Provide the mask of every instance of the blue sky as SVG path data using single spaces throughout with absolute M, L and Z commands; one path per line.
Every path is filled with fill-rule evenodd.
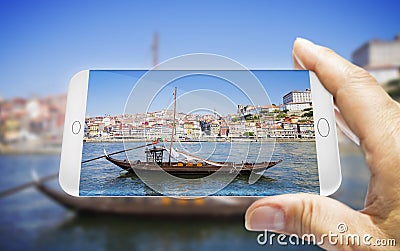
M 81 69 L 98 68 L 129 69 L 150 67 L 152 59 L 151 46 L 153 33 L 158 31 L 160 38 L 160 61 L 183 54 L 197 52 L 206 52 L 220 54 L 236 60 L 250 68 L 287 69 L 292 68 L 291 55 L 292 43 L 297 36 L 305 37 L 334 49 L 346 58 L 350 58 L 352 51 L 368 40 L 375 38 L 384 39 L 392 39 L 400 30 L 399 1 L 198 1 L 119 1 L 1 1 L 0 6 L 0 96 L 7 98 L 18 96 L 44 95 L 65 93 L 70 78 Z
M 119 115 L 125 113 L 132 114 L 150 111 L 157 111 L 166 108 L 172 110 L 173 90 L 177 87 L 177 106 L 178 112 L 191 113 L 195 110 L 202 109 L 200 113 L 211 113 L 215 111 L 223 115 L 236 113 L 238 104 L 264 105 L 281 104 L 283 95 L 293 90 L 303 90 L 310 88 L 308 71 L 252 71 L 257 80 L 253 82 L 245 72 L 236 74 L 228 71 L 214 71 L 209 74 L 193 74 L 193 72 L 180 71 L 175 74 L 167 71 L 157 72 L 152 74 L 151 80 L 144 80 L 140 78 L 147 72 L 143 71 L 90 71 L 86 112 L 87 116 Z M 143 92 L 137 93 L 137 89 L 132 90 L 133 86 L 138 83 L 144 86 Z M 172 77 L 173 81 L 164 81 L 166 76 L 179 76 L 179 78 Z M 146 88 L 151 83 L 155 88 Z M 126 111 L 125 105 L 130 98 Z M 162 87 L 154 86 L 156 82 Z

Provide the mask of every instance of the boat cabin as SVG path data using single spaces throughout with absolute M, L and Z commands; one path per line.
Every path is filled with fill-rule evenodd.
M 146 158 L 146 162 L 151 162 L 156 163 L 161 166 L 163 161 L 163 153 L 165 150 L 166 149 L 162 147 L 158 147 L 154 146 L 155 147 L 145 150 Z

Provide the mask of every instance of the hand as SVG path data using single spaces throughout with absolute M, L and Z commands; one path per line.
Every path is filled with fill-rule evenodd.
M 314 234 L 318 240 L 330 231 L 336 233 L 338 223 L 345 223 L 348 227 L 346 234 L 357 234 L 361 237 L 365 234 L 372 235 L 371 244 L 377 239 L 396 239 L 397 248 L 400 248 L 400 105 L 392 100 L 372 76 L 366 71 L 350 63 L 328 48 L 316 45 L 307 40 L 299 38 L 295 41 L 293 51 L 293 59 L 296 68 L 308 69 L 316 73 L 320 81 L 333 96 L 336 105 L 350 128 L 359 138 L 371 175 L 364 210 L 356 211 L 336 200 L 318 195 L 306 194 L 292 194 L 273 196 L 258 200 L 248 208 L 245 219 L 247 229 L 257 231 L 266 229 L 281 233 L 296 234 L 300 237 L 304 234 Z M 379 247 L 366 245 L 361 241 L 360 246 L 332 245 L 326 239 L 320 247 L 327 248 L 358 249 L 375 248 Z M 382 250 L 388 250 L 393 247 L 385 246 Z

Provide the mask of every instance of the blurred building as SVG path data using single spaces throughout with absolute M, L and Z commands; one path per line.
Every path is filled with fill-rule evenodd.
M 385 83 L 390 80 L 400 78 L 400 33 L 392 40 L 371 40 L 364 44 L 353 52 L 352 57 L 352 61 L 357 65 L 366 69 L 377 79 L 379 83 Z
M 28 98 L 15 98 L 8 100 L 0 100 L 0 153 L 7 152 L 15 153 L 18 152 L 27 152 L 25 153 L 36 152 L 57 151 L 61 144 L 65 111 L 66 99 L 66 95 L 57 95 L 41 98 L 36 97 Z

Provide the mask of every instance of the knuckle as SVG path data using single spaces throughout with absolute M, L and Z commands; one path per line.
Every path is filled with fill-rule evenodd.
M 306 234 L 313 233 L 314 227 L 314 222 L 315 216 L 319 214 L 318 213 L 317 203 L 315 203 L 314 198 L 310 198 L 309 196 L 303 196 L 301 200 L 300 214 L 299 217 L 301 224 L 299 224 L 300 229 L 298 230 L 300 234 Z
M 377 84 L 376 80 L 369 74 L 369 72 L 362 68 L 350 63 L 346 63 L 343 69 L 344 76 L 350 80 L 350 82 L 361 83 L 369 84 L 370 83 Z
M 333 50 L 329 48 L 325 47 L 321 47 L 320 49 L 322 54 L 327 55 L 336 55 L 336 52 Z
M 339 86 L 334 94 L 335 98 L 341 98 L 339 99 L 347 98 L 351 98 L 352 95 L 364 95 L 367 93 L 365 87 L 371 87 L 378 86 L 377 81 L 365 70 L 361 68 L 350 63 L 346 63 L 343 67 L 342 72 L 343 70 L 342 81 L 344 84 Z
M 337 54 L 331 49 L 326 47 L 320 46 L 318 51 L 318 55 L 317 60 L 313 68 L 317 69 L 317 70 L 321 68 L 321 64 L 323 64 L 326 58 L 329 58 Z

